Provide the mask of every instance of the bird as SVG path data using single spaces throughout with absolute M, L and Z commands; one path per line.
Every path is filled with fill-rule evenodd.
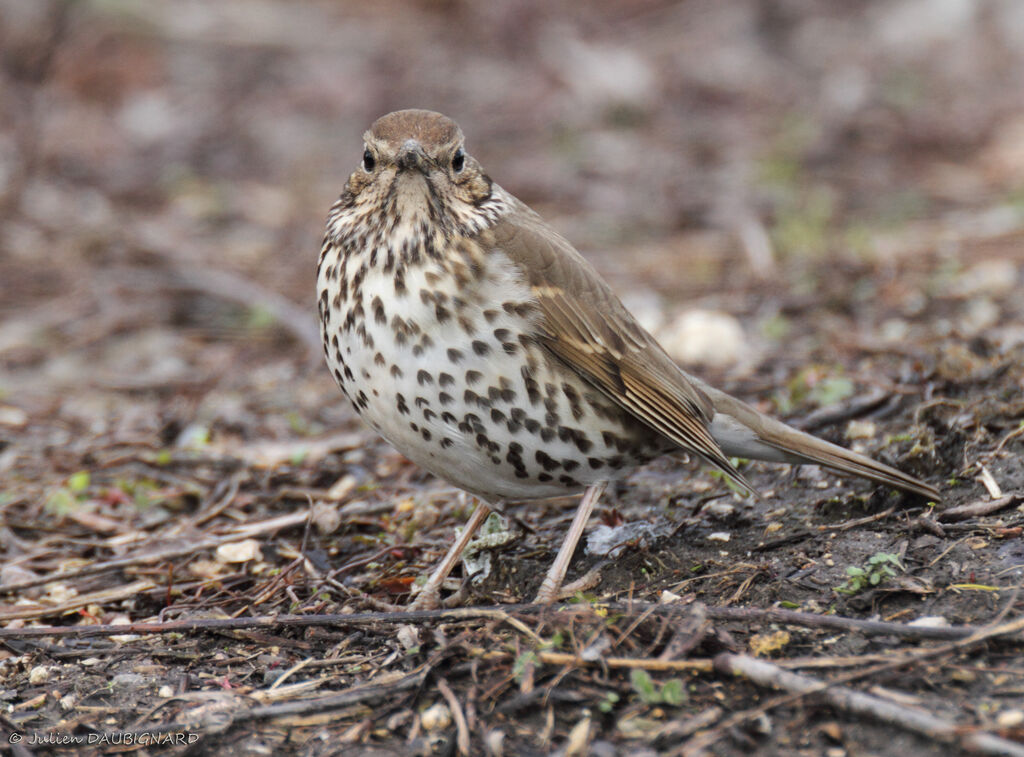
M 791 464 L 817 464 L 938 502 L 941 494 L 933 485 L 871 458 L 794 429 L 684 371 L 636 320 L 593 266 L 537 213 L 493 181 L 467 149 L 457 122 L 435 111 L 408 108 L 381 116 L 365 131 L 362 157 L 328 214 L 317 270 L 318 317 L 327 365 L 358 415 L 409 460 L 479 500 L 470 519 L 412 603 L 415 608 L 437 607 L 442 584 L 490 510 L 583 492 L 575 517 L 534 601 L 554 602 L 590 515 L 607 484 L 663 454 L 686 452 L 721 470 L 752 494 L 757 494 L 731 460 L 736 457 Z

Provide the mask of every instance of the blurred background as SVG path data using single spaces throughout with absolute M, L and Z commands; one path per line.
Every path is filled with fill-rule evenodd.
M 1024 4 L 1016 0 L 719 0 L 591 2 L 525 0 L 392 2 L 249 0 L 138 2 L 127 0 L 0 0 L 0 440 L 0 472 L 19 471 L 29 489 L 82 464 L 55 452 L 132 442 L 155 448 L 245 444 L 359 427 L 321 365 L 314 322 L 313 279 L 325 213 L 362 155 L 361 134 L 376 117 L 404 106 L 438 109 L 461 123 L 469 146 L 495 180 L 537 209 L 584 251 L 677 358 L 785 413 L 843 399 L 881 374 L 896 382 L 922 363 L 968 376 L 982 355 L 1024 343 L 1019 293 L 1024 242 Z

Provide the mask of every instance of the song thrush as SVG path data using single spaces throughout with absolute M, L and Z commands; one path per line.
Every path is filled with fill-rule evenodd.
M 446 116 L 425 110 L 403 110 L 381 117 L 366 131 L 363 158 L 329 213 L 318 268 L 319 317 L 328 366 L 360 416 L 410 460 L 481 499 L 464 531 L 424 587 L 416 605 L 436 605 L 440 586 L 490 507 L 585 491 L 574 521 L 536 598 L 539 603 L 555 600 L 570 558 L 605 483 L 666 452 L 684 450 L 714 465 L 753 491 L 730 461 L 732 456 L 787 463 L 816 463 L 938 501 L 936 488 L 896 469 L 791 428 L 684 372 L 637 322 L 591 265 L 535 212 L 493 182 L 464 148 L 461 129 Z

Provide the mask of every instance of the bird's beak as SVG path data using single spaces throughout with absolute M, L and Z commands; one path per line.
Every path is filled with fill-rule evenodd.
M 426 155 L 422 147 L 418 141 L 414 139 L 408 139 L 402 146 L 398 153 L 396 162 L 400 170 L 408 170 L 415 169 L 425 172 L 427 165 Z

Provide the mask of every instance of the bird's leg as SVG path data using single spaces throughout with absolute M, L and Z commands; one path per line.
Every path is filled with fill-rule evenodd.
M 477 500 L 477 506 L 461 532 L 422 588 L 409 608 L 415 610 L 436 609 L 440 604 L 440 590 L 443 583 L 458 562 L 463 552 L 477 531 L 491 512 L 489 506 L 481 500 Z
M 593 509 L 607 485 L 604 481 L 587 488 L 582 497 L 572 523 L 566 535 L 562 545 L 534 600 L 534 604 L 550 604 L 556 600 L 567 570 L 569 563 Z

